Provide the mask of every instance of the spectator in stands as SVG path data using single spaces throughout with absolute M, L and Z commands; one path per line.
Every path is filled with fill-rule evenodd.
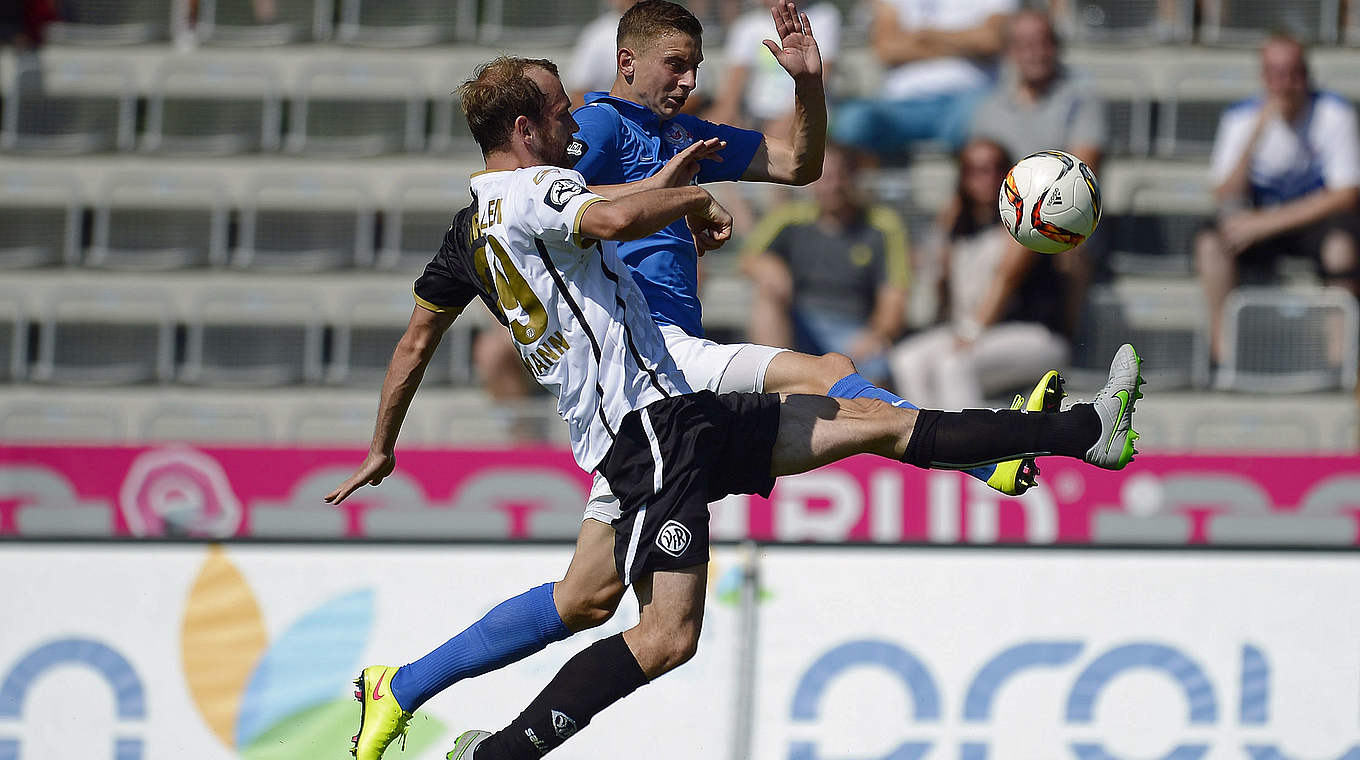
M 894 154 L 916 141 L 935 140 L 957 149 L 966 138 L 974 109 L 994 81 L 996 58 L 1003 48 L 1006 19 L 1019 6 L 1018 0 L 880 0 L 876 5 L 871 34 L 872 47 L 879 61 L 886 67 L 880 98 L 851 100 L 841 104 L 832 115 L 832 136 L 838 141 L 879 154 Z
M 910 266 L 904 225 L 891 209 L 869 203 L 858 186 L 856 159 L 843 147 L 827 145 L 821 178 L 811 186 L 815 203 L 792 202 L 772 211 L 747 244 L 741 268 L 754 284 L 750 338 L 753 342 L 791 348 L 814 355 L 836 352 L 849 356 L 867 379 L 879 383 L 888 376 L 884 352 L 902 334 Z
M 786 134 L 791 126 L 794 83 L 761 41 L 777 38 L 770 10 L 770 0 L 746 0 L 751 9 L 737 18 L 727 32 L 723 60 L 724 66 L 713 105 L 703 117 L 709 121 L 759 130 L 767 134 Z M 833 3 L 821 2 L 801 10 L 807 15 L 817 39 L 822 61 L 824 82 L 830 82 L 832 70 L 838 54 L 841 22 L 840 12 Z
M 1089 88 L 1077 83 L 1059 61 L 1060 45 L 1056 32 L 1048 16 L 1037 10 L 1023 10 L 1011 18 L 1007 26 L 1006 61 L 1000 85 L 981 102 L 974 117 L 972 134 L 999 142 L 1013 156 L 1024 156 L 1040 150 L 1059 148 L 1079 157 L 1094 169 L 1098 167 L 1106 132 L 1103 103 Z
M 938 243 L 934 250 L 944 323 L 912 336 L 891 350 L 888 359 L 898 393 L 920 405 L 952 409 L 983 406 L 987 396 L 1022 385 L 1035 375 L 1066 362 L 1070 348 L 1065 338 L 1064 300 L 1065 278 L 1057 269 L 1054 257 L 1035 253 L 1018 244 L 995 219 L 997 190 L 1013 161 L 1002 145 L 984 138 L 974 138 L 960 152 L 956 203 L 947 206 L 938 223 Z
M 1212 354 L 1216 361 L 1222 359 L 1221 310 L 1227 295 L 1241 277 L 1257 281 L 1269 277 L 1275 260 L 1283 255 L 1314 258 L 1324 282 L 1360 293 L 1360 259 L 1357 255 L 1360 223 L 1356 200 L 1360 199 L 1360 140 L 1355 109 L 1342 97 L 1315 89 L 1310 85 L 1305 49 L 1299 41 L 1285 35 L 1273 35 L 1262 45 L 1261 58 L 1265 94 L 1231 107 L 1221 117 L 1209 169 L 1220 211 L 1217 225 L 1196 236 L 1195 255 L 1209 310 Z
M 569 64 L 565 69 L 564 85 L 573 104 L 580 105 L 586 92 L 595 91 L 609 91 L 616 77 L 616 40 L 618 23 L 623 13 L 640 0 L 608 0 L 609 8 L 583 28 L 571 55 Z
M 513 440 L 524 442 L 544 440 L 549 432 L 539 419 L 527 413 L 522 405 L 536 394 L 537 384 L 527 371 L 512 344 L 506 340 L 503 332 L 497 329 L 480 330 L 473 339 L 473 363 L 475 372 L 483 390 L 491 403 L 489 412 L 503 421 L 507 435 Z

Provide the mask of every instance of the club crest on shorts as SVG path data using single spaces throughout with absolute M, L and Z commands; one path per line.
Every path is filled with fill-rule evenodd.
M 655 542 L 658 548 L 675 558 L 681 556 L 691 543 L 692 535 L 688 528 L 674 520 L 668 520 L 660 529 Z
M 564 740 L 575 734 L 578 730 L 577 723 L 569 716 L 555 709 L 550 711 L 553 726 L 555 734 L 560 738 Z

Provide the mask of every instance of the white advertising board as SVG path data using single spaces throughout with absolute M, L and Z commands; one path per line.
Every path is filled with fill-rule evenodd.
M 1106 552 L 829 550 L 773 548 L 761 553 L 762 603 L 760 611 L 754 756 L 766 760 L 958 758 L 962 760 L 1115 760 L 1159 758 L 1170 760 L 1360 759 L 1360 556 L 1336 554 Z
M 350 682 L 364 664 L 400 664 L 425 654 L 509 596 L 561 576 L 571 555 L 571 547 L 374 547 L 71 545 L 0 545 L 0 604 L 0 760 L 177 760 L 346 758 L 359 713 Z M 649 758 L 727 757 L 732 727 L 737 612 L 720 598 L 720 576 L 734 566 L 715 550 L 715 582 L 698 657 L 599 717 L 566 748 L 576 757 L 624 757 L 644 747 Z M 563 663 L 592 639 L 621 631 L 636 622 L 636 604 L 629 598 L 607 627 L 557 644 L 507 669 L 459 684 L 432 700 L 416 717 L 406 752 L 388 755 L 403 760 L 442 759 L 457 734 L 469 728 L 499 729 L 527 705 Z

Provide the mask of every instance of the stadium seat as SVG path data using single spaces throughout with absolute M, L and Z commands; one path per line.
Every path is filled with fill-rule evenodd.
M 437 3 L 426 0 L 341 0 L 340 21 L 337 31 L 337 38 L 346 43 L 384 47 L 402 47 L 427 45 L 454 39 L 467 39 L 471 37 L 475 22 L 477 7 L 475 0 L 446 0 Z
M 4 233 L 0 238 L 0 269 L 48 266 L 75 262 L 80 244 L 81 228 L 81 188 L 76 176 L 59 170 L 32 171 L 12 169 L 0 171 L 0 228 Z
M 1205 157 L 1210 153 L 1222 113 L 1231 105 L 1258 94 L 1260 87 L 1257 71 L 1252 67 L 1218 66 L 1211 67 L 1195 66 L 1171 74 L 1172 85 L 1161 104 L 1158 131 L 1158 154 L 1168 157 Z
M 423 149 L 426 129 L 426 98 L 418 68 L 398 62 L 318 61 L 307 65 L 300 75 L 298 95 L 292 101 L 289 133 L 284 147 L 291 152 L 336 157 L 359 157 Z
M 219 291 L 206 296 L 192 315 L 187 335 L 186 358 L 179 378 L 184 382 L 194 384 L 260 387 L 319 382 L 322 378 L 323 325 L 319 304 L 303 295 L 264 292 L 253 288 L 231 292 Z
M 255 11 L 255 0 L 199 0 L 196 33 L 199 39 L 210 44 L 233 45 L 276 45 L 328 39 L 333 29 L 333 0 L 272 0 L 273 15 L 261 18 Z
M 145 133 L 142 138 L 142 149 L 173 154 L 206 155 L 229 155 L 249 152 L 279 150 L 281 139 L 281 98 L 278 72 L 269 62 L 170 58 L 163 61 L 156 72 L 147 108 Z
M 61 20 L 49 25 L 46 34 L 49 41 L 68 44 L 117 45 L 139 44 L 169 39 L 175 22 L 177 0 L 61 0 L 57 4 Z
M 274 440 L 270 417 L 262 410 L 238 404 L 171 402 L 154 406 L 142 415 L 138 432 L 141 440 L 156 442 L 169 441 L 192 443 L 217 443 L 226 442 L 268 444 Z
M 1230 294 L 1224 306 L 1224 357 L 1216 384 L 1222 389 L 1253 392 L 1291 393 L 1355 388 L 1360 340 L 1360 310 L 1350 292 L 1337 288 L 1280 289 L 1242 286 Z
M 372 438 L 375 422 L 375 415 L 372 403 L 365 402 L 361 404 L 331 403 L 310 404 L 296 410 L 292 415 L 288 424 L 287 441 L 304 444 L 335 446 L 366 446 Z M 403 422 L 400 436 L 403 446 L 426 440 L 425 420 L 419 415 L 407 415 Z
M 373 264 L 375 205 L 366 191 L 366 183 L 357 178 L 309 173 L 287 174 L 262 174 L 252 184 L 240 211 L 237 247 L 232 254 L 231 263 L 233 267 L 302 272 Z
M 28 329 L 24 302 L 19 292 L 11 289 L 2 289 L 0 293 L 0 383 L 18 382 L 24 379 L 27 362 Z
M 573 42 L 580 29 L 600 13 L 601 7 L 597 0 L 559 0 L 553 4 L 552 12 L 546 14 L 541 0 L 489 0 L 484 4 L 479 31 L 480 42 L 493 43 L 506 41 L 567 44 Z
M 0 439 L 8 442 L 39 441 L 48 443 L 67 442 L 87 443 L 91 441 L 114 442 L 126 439 L 127 427 L 120 405 L 112 403 L 92 403 L 63 400 L 52 401 L 28 398 L 7 403 L 0 410 Z
M 385 207 L 382 245 L 376 260 L 377 268 L 416 272 L 421 271 L 439 249 L 457 211 L 468 204 L 470 196 L 466 180 L 462 176 L 439 175 L 421 175 L 404 178 L 397 183 Z
M 357 291 L 352 298 L 345 299 L 347 310 L 334 325 L 332 358 L 327 377 L 330 382 L 366 386 L 380 385 L 394 350 L 411 316 L 414 302 L 409 292 L 379 292 Z M 448 383 L 452 374 L 455 348 L 461 348 L 459 359 L 465 367 L 470 361 L 469 350 L 466 345 L 469 341 L 459 333 L 467 333 L 460 325 L 445 335 L 425 372 L 423 386 Z
M 1079 387 L 1100 387 L 1107 375 L 1110 358 L 1121 344 L 1128 342 L 1136 346 L 1143 361 L 1143 376 L 1151 387 L 1164 390 L 1207 384 L 1209 374 L 1208 351 L 1203 331 L 1204 317 L 1200 298 L 1186 298 L 1185 291 L 1169 291 L 1154 287 L 1124 288 L 1098 287 L 1091 290 L 1073 358 L 1072 382 Z
M 1109 260 L 1112 270 L 1121 275 L 1137 277 L 1159 276 L 1184 277 L 1193 274 L 1193 245 L 1196 232 L 1213 218 L 1212 196 L 1207 177 L 1190 180 L 1149 172 L 1146 176 L 1133 180 L 1126 203 L 1121 204 L 1127 211 L 1114 215 L 1102 223 L 1110 225 L 1111 252 Z
M 1208 44 L 1242 45 L 1255 45 L 1273 30 L 1285 30 L 1307 43 L 1320 43 L 1329 44 L 1337 42 L 1339 33 L 1339 0 L 1290 0 L 1283 2 L 1276 0 L 1204 0 L 1200 39 Z
M 1096 64 L 1084 64 L 1079 67 L 1069 67 L 1069 71 L 1088 81 L 1090 87 L 1104 101 L 1107 132 L 1104 153 L 1109 156 L 1145 156 L 1150 153 L 1151 145 L 1153 89 L 1150 84 L 1151 74 L 1141 67 L 1114 62 Z
M 479 149 L 470 131 L 457 93 L 448 96 L 440 95 L 434 101 L 432 130 L 429 147 L 432 152 L 445 153 L 455 151 L 466 154 L 479 155 Z M 441 81 L 456 82 L 466 75 L 465 67 L 458 65 L 450 67 L 448 75 Z
M 136 99 L 132 66 L 124 60 L 65 58 L 43 69 L 28 68 L 3 78 L 4 123 L 0 130 L 0 150 L 71 154 L 132 149 L 134 141 Z
M 1161 7 L 1167 4 L 1162 0 L 1064 0 L 1059 6 L 1065 11 L 1058 16 L 1059 27 L 1067 37 L 1078 44 L 1107 44 L 1112 43 L 1139 44 L 1184 42 L 1190 40 L 1193 0 L 1175 0 L 1173 17 L 1163 18 Z
M 37 360 L 30 376 L 37 382 L 109 386 L 168 381 L 173 378 L 175 328 L 170 303 L 160 291 L 120 288 L 103 290 L 72 289 L 50 298 L 41 317 Z
M 143 270 L 167 270 L 211 265 L 220 266 L 226 264 L 229 202 L 222 180 L 214 175 L 140 171 L 117 173 L 108 177 L 96 196 L 91 246 L 86 253 L 85 265 L 95 267 Z

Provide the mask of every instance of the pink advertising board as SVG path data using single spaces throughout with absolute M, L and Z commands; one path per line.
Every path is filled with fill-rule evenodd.
M 347 476 L 363 457 L 355 450 L 276 448 L 33 446 L 0 446 L 0 537 L 245 537 L 291 539 L 554 539 L 575 537 L 589 481 L 565 450 L 529 448 L 505 450 L 411 450 L 398 453 L 398 470 L 378 488 L 364 488 L 340 509 L 324 504 L 321 497 Z M 1360 546 L 1360 459 L 1349 457 L 1277 456 L 1246 457 L 1141 455 L 1125 472 L 1109 473 L 1068 460 L 1042 459 L 1043 486 L 1018 499 L 1005 499 L 960 473 L 919 470 L 872 457 L 858 457 L 803 475 L 781 479 L 770 498 L 735 496 L 713 505 L 714 538 L 798 542 L 1269 545 Z

